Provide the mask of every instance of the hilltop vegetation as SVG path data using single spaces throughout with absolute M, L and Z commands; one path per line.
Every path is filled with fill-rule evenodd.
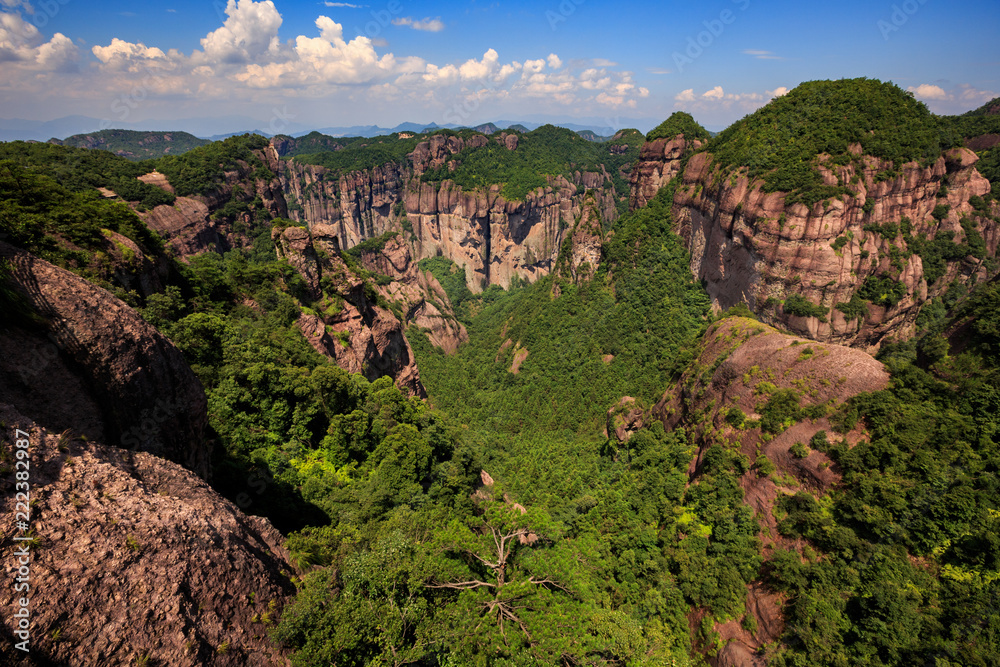
M 688 141 L 709 139 L 711 135 L 707 130 L 697 123 L 691 115 L 685 112 L 674 112 L 670 117 L 646 135 L 646 141 L 654 141 L 661 138 L 671 139 L 679 135 L 683 134 Z
M 712 140 L 705 149 L 714 154 L 718 165 L 730 169 L 746 169 L 750 178 L 762 178 L 766 192 L 782 191 L 789 193 L 788 203 L 799 201 L 808 204 L 847 193 L 847 187 L 825 186 L 816 168 L 819 154 L 827 154 L 832 164 L 847 164 L 857 157 L 850 153 L 849 146 L 859 144 L 864 154 L 892 161 L 895 167 L 914 160 L 926 163 L 937 159 L 943 149 L 951 147 L 956 142 L 942 135 L 942 123 L 909 93 L 892 84 L 863 78 L 804 83 L 726 129 Z
M 518 148 L 512 151 L 495 141 L 488 142 L 485 146 L 465 149 L 453 157 L 458 167 L 452 172 L 446 165 L 426 172 L 421 177 L 424 181 L 439 182 L 448 178 L 465 189 L 482 188 L 492 184 L 503 184 L 502 195 L 508 199 L 521 200 L 531 191 L 547 184 L 545 176 L 567 176 L 571 180 L 574 171 L 602 171 L 602 166 L 609 172 L 619 196 L 627 200 L 628 180 L 620 174 L 620 168 L 638 158 L 638 141 L 625 140 L 629 148 L 621 154 L 610 152 L 608 143 L 594 143 L 567 129 L 545 125 L 532 131 L 519 135 Z
M 73 135 L 57 143 L 65 146 L 83 148 L 105 150 L 135 161 L 157 158 L 166 155 L 179 155 L 197 147 L 206 145 L 210 142 L 185 132 L 161 132 L 109 129 L 87 134 Z

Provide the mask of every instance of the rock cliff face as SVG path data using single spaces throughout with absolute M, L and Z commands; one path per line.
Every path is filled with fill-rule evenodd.
M 773 463 L 779 475 L 765 475 L 756 464 L 741 477 L 745 503 L 754 511 L 765 558 L 776 548 L 802 550 L 802 542 L 780 536 L 773 508 L 778 498 L 801 491 L 822 495 L 841 479 L 826 454 L 814 450 L 801 459 L 789 451 L 796 442 L 807 443 L 819 430 L 833 431 L 827 418 L 804 419 L 777 434 L 764 434 L 760 422 L 761 410 L 774 390 L 793 390 L 802 406 L 838 405 L 858 393 L 886 389 L 890 377 L 882 364 L 861 350 L 806 340 L 785 334 L 751 319 L 729 317 L 713 325 L 703 337 L 698 358 L 672 390 L 652 409 L 650 418 L 661 420 L 667 429 L 686 425 L 699 446 L 699 454 L 691 464 L 690 475 L 697 476 L 703 454 L 713 445 L 739 449 L 752 463 L 762 454 Z M 764 667 L 767 657 L 757 649 L 780 638 L 783 630 L 782 598 L 759 580 L 747 585 L 747 610 L 756 620 L 754 632 L 747 631 L 738 619 L 715 625 L 724 648 L 709 662 L 717 667 L 743 666 Z M 614 428 L 626 426 L 618 437 L 622 440 L 629 424 L 644 419 L 630 411 L 633 406 L 624 399 L 615 412 Z M 739 427 L 726 418 L 734 407 L 743 412 L 747 420 Z M 860 428 L 844 436 L 852 445 L 865 435 Z
M 750 181 L 742 171 L 722 173 L 707 151 L 691 156 L 673 199 L 676 228 L 690 246 L 692 273 L 703 281 L 716 307 L 722 310 L 742 301 L 763 319 L 810 338 L 876 349 L 887 336 L 905 336 L 910 332 L 922 302 L 944 291 L 953 280 L 983 280 L 991 274 L 988 262 L 970 256 L 948 262 L 943 276 L 929 286 L 921 257 L 908 246 L 905 231 L 909 220 L 909 237 L 933 239 L 940 232 L 952 232 L 956 244 L 969 238 L 960 221 L 976 217 L 969 198 L 987 193 L 991 185 L 975 170 L 976 155 L 967 149 L 952 149 L 927 168 L 913 162 L 899 167 L 897 175 L 886 178 L 894 165 L 873 157 L 861 156 L 849 165 L 820 166 L 825 185 L 849 184 L 855 193 L 808 206 L 798 203 L 786 205 L 784 192 L 764 193 L 761 180 Z M 675 138 L 661 149 L 652 144 L 648 150 L 649 160 L 640 161 L 633 179 L 632 201 L 639 206 L 677 169 Z M 905 294 L 895 303 L 866 301 L 867 314 L 849 316 L 834 306 L 851 302 L 869 278 L 886 277 L 902 284 Z M 1000 242 L 1000 226 L 985 216 L 977 224 L 988 255 L 994 255 Z M 787 312 L 781 303 L 796 294 L 820 309 L 821 315 Z
M 251 202 L 259 196 L 269 217 L 287 217 L 288 212 L 280 180 L 276 177 L 270 180 L 255 178 L 252 165 L 242 164 L 240 169 L 227 173 L 225 181 L 218 190 L 206 196 L 178 197 L 173 205 L 161 205 L 148 212 L 139 214 L 150 228 L 158 232 L 179 257 L 184 258 L 208 251 L 221 251 L 249 245 L 250 240 L 231 223 L 214 221 L 211 216 L 232 199 L 235 191 L 241 201 Z M 280 160 L 272 145 L 255 153 L 275 175 L 281 171 Z M 154 172 L 140 179 L 173 193 L 173 189 L 162 174 Z M 246 217 L 242 222 L 249 224 L 250 218 Z
M 202 437 L 206 421 L 206 398 L 198 380 L 174 345 L 113 295 L 81 278 L 0 241 L 0 257 L 11 262 L 14 285 L 45 323 L 32 326 L 10 326 L 0 332 L 0 346 L 4 351 L 0 365 L 0 398 L 50 429 L 72 428 L 92 437 L 130 449 L 149 452 L 181 464 L 208 479 L 210 454 Z
M 318 300 L 322 311 L 302 312 L 297 324 L 310 344 L 321 354 L 327 356 L 348 372 L 360 373 L 372 381 L 384 376 L 391 376 L 399 387 L 416 396 L 427 396 L 421 384 L 412 349 L 404 335 L 404 326 L 391 310 L 379 305 L 379 293 L 373 286 L 349 268 L 339 254 L 328 252 L 327 248 L 336 247 L 336 236 L 322 236 L 326 230 L 321 225 L 315 228 L 316 237 L 301 227 L 274 228 L 273 237 L 278 254 L 294 266 L 305 281 L 312 297 Z
M 470 192 L 447 180 L 439 183 L 421 182 L 418 176 L 428 169 L 454 164 L 452 157 L 465 148 L 496 140 L 510 150 L 518 150 L 518 135 L 509 132 L 495 136 L 475 135 L 468 140 L 438 135 L 418 145 L 405 163 L 390 163 L 365 171 L 350 172 L 337 177 L 323 167 L 290 161 L 283 172 L 282 183 L 289 196 L 291 218 L 312 226 L 319 224 L 333 226 L 340 246 L 346 249 L 389 231 L 405 231 L 416 260 L 441 254 L 465 269 L 469 289 L 476 293 L 493 284 L 507 288 L 515 276 L 530 282 L 551 272 L 566 234 L 581 216 L 588 191 L 596 199 L 596 209 L 606 222 L 617 218 L 613 188 L 608 185 L 612 177 L 606 172 L 575 172 L 572 179 L 551 177 L 548 186 L 529 193 L 523 201 L 509 201 L 500 195 L 501 185 Z
M 703 145 L 700 140 L 689 141 L 681 134 L 673 138 L 661 138 L 644 144 L 641 150 L 640 157 L 631 174 L 630 181 L 630 211 L 646 205 L 658 192 L 664 186 L 680 172 L 682 157 Z
M 31 654 L 16 651 L 10 623 L 0 623 L 0 662 L 9 665 L 70 665 L 86 667 L 139 664 L 188 666 L 287 665 L 289 660 L 267 640 L 268 628 L 295 590 L 291 578 L 295 570 L 282 547 L 283 537 L 263 518 L 246 516 L 185 468 L 143 452 L 133 452 L 83 439 L 68 432 L 56 435 L 8 404 L 0 403 L 0 420 L 6 425 L 0 466 L 0 512 L 6 517 L 15 517 L 14 472 L 8 439 L 15 428 L 29 433 L 31 524 L 40 541 L 30 547 Z M 0 546 L 7 580 L 14 582 L 17 548 L 26 543 L 6 539 Z M 13 584 L 0 589 L 0 606 L 15 609 Z

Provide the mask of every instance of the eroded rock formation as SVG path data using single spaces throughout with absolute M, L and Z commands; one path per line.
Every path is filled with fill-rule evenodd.
M 776 434 L 762 432 L 761 413 L 771 395 L 780 390 L 793 391 L 802 406 L 826 406 L 831 410 L 856 394 L 887 388 L 890 376 L 882 364 L 861 350 L 786 335 L 755 320 L 731 316 L 711 326 L 702 341 L 698 359 L 652 411 L 653 418 L 661 420 L 667 430 L 684 424 L 700 447 L 688 473 L 697 476 L 703 454 L 713 445 L 738 448 L 753 465 L 741 478 L 746 504 L 752 509 L 761 528 L 759 535 L 765 558 L 776 548 L 802 550 L 803 543 L 780 536 L 773 508 L 779 497 L 806 491 L 822 496 L 840 479 L 827 454 L 812 449 L 802 459 L 791 452 L 794 443 L 808 443 L 820 430 L 834 431 L 826 417 L 803 419 Z M 756 619 L 751 633 L 737 619 L 715 625 L 724 649 L 709 662 L 717 667 L 737 665 L 763 667 L 767 660 L 757 649 L 782 637 L 781 596 L 757 580 L 747 586 L 747 610 Z M 758 457 L 764 456 L 776 467 L 776 474 L 768 475 L 759 468 Z M 843 436 L 852 445 L 865 435 L 861 427 Z M 746 417 L 741 424 L 730 415 L 732 409 Z M 623 398 L 620 414 L 631 415 Z
M 277 228 L 273 229 L 273 239 L 279 256 L 289 261 L 303 277 L 312 297 L 318 301 L 319 311 L 303 311 L 296 323 L 314 349 L 333 360 L 345 371 L 362 374 L 371 381 L 386 376 L 392 377 L 398 386 L 413 395 L 425 396 L 412 350 L 404 334 L 404 325 L 389 309 L 379 304 L 379 294 L 375 287 L 349 268 L 339 254 L 329 254 L 323 247 L 323 240 L 315 240 L 308 230 L 299 227 Z
M 341 248 L 346 249 L 389 231 L 405 231 L 416 260 L 441 254 L 465 269 L 469 289 L 477 293 L 492 284 L 508 287 L 515 276 L 531 282 L 553 270 L 563 240 L 582 215 L 588 195 L 594 198 L 594 207 L 606 222 L 617 218 L 614 190 L 607 186 L 612 178 L 607 172 L 575 172 L 572 177 L 549 177 L 547 186 L 529 193 L 523 201 L 510 201 L 502 196 L 500 184 L 470 192 L 448 180 L 439 183 L 421 182 L 418 176 L 428 169 L 448 165 L 463 148 L 497 140 L 509 150 L 518 150 L 518 136 L 512 132 L 493 137 L 475 135 L 466 141 L 458 137 L 435 136 L 419 144 L 406 163 L 390 163 L 365 171 L 354 171 L 338 176 L 323 167 L 290 161 L 281 178 L 289 197 L 291 217 L 312 227 L 320 223 L 334 228 Z
M 128 451 L 79 437 L 76 429 L 60 434 L 44 428 L 12 406 L 0 402 L 0 419 L 11 434 L 16 427 L 29 434 L 31 523 L 38 540 L 30 545 L 30 589 L 31 637 L 29 657 L 15 649 L 10 623 L 0 623 L 0 660 L 3 664 L 68 665 L 87 667 L 135 664 L 193 666 L 288 665 L 287 656 L 272 646 L 266 633 L 296 589 L 291 580 L 295 569 L 283 547 L 283 536 L 264 518 L 247 516 L 188 470 L 147 453 Z M 15 517 L 14 472 L 10 464 L 0 464 L 0 514 Z M 20 543 L 6 538 L 0 545 L 6 580 L 13 582 Z M 6 610 L 14 610 L 14 586 L 0 588 L 0 604 Z
M 990 184 L 975 170 L 976 155 L 965 148 L 952 149 L 928 166 L 908 162 L 894 172 L 892 163 L 860 154 L 855 146 L 856 159 L 847 165 L 821 164 L 820 171 L 826 186 L 848 185 L 855 192 L 807 206 L 801 203 L 786 204 L 786 193 L 763 191 L 763 181 L 747 179 L 744 170 L 721 170 L 707 151 L 690 157 L 674 196 L 675 227 L 690 246 L 692 273 L 702 281 L 718 310 L 744 302 L 763 319 L 810 338 L 876 349 L 886 336 L 909 336 L 921 304 L 944 291 L 953 280 L 984 280 L 991 275 L 990 264 L 972 256 L 948 262 L 944 275 L 929 286 L 921 257 L 909 248 L 905 237 L 933 239 L 941 232 L 953 234 L 956 245 L 968 238 L 961 219 L 976 217 L 969 199 L 989 192 Z M 633 177 L 632 202 L 641 205 L 678 171 L 678 138 L 659 146 L 663 139 L 648 145 Z M 902 283 L 905 293 L 895 304 L 867 301 L 865 315 L 847 315 L 835 305 L 850 303 L 868 279 L 881 277 Z M 987 255 L 994 255 L 1000 242 L 1000 225 L 984 216 L 976 231 L 984 240 Z M 822 315 L 803 315 L 785 311 L 781 303 L 795 294 L 822 310 Z
M 0 257 L 11 263 L 14 284 L 43 323 L 20 322 L 0 331 L 3 358 L 0 362 L 0 398 L 49 429 L 73 428 L 91 437 L 131 449 L 148 452 L 181 464 L 208 479 L 210 454 L 204 440 L 206 398 L 200 383 L 174 345 L 118 298 L 89 282 L 13 246 L 0 242 Z
M 251 240 L 227 222 L 218 222 L 211 216 L 235 196 L 251 202 L 258 196 L 270 217 L 287 217 L 288 213 L 281 182 L 277 177 L 270 179 L 256 178 L 256 169 L 251 165 L 242 162 L 238 170 L 227 172 L 225 180 L 217 190 L 207 195 L 180 197 L 171 205 L 161 205 L 148 212 L 139 213 L 148 226 L 159 233 L 180 258 L 184 258 L 208 251 L 221 251 L 249 245 Z M 273 145 L 254 152 L 272 173 L 277 174 L 281 172 L 281 162 Z M 139 179 L 173 193 L 173 188 L 162 174 L 154 172 Z

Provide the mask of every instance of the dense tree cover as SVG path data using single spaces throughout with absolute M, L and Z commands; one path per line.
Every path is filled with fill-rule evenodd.
M 570 130 L 549 125 L 545 125 L 534 130 L 520 135 L 517 149 L 512 151 L 492 138 L 485 146 L 465 149 L 453 157 L 458 166 L 453 172 L 447 165 L 425 172 L 421 180 L 434 182 L 449 179 L 466 189 L 484 188 L 496 183 L 503 184 L 502 194 L 508 199 L 521 200 L 531 191 L 547 184 L 545 176 L 566 175 L 571 181 L 574 171 L 601 171 L 603 166 L 610 174 L 619 197 L 627 198 L 628 190 L 627 175 L 621 175 L 621 168 L 638 158 L 639 142 L 625 142 L 630 147 L 622 153 L 611 152 L 610 147 L 618 142 L 600 143 L 590 142 Z
M 56 265 L 73 271 L 114 292 L 123 299 L 130 300 L 136 296 L 126 294 L 122 285 L 115 282 L 114 269 L 108 252 L 116 252 L 130 265 L 140 259 L 133 250 L 114 240 L 110 232 L 116 232 L 134 241 L 144 255 L 162 255 L 163 241 L 142 222 L 126 203 L 104 199 L 95 188 L 71 189 L 30 164 L 24 165 L 18 161 L 3 158 L 0 162 L 0 234 L 5 241 L 22 247 Z
M 750 178 L 763 178 L 765 192 L 783 191 L 789 193 L 788 202 L 799 201 L 809 204 L 848 192 L 845 186 L 825 186 L 816 168 L 818 155 L 827 153 L 834 164 L 846 164 L 855 158 L 848 149 L 851 144 L 859 144 L 864 154 L 892 161 L 896 167 L 913 160 L 930 161 L 956 142 L 943 138 L 940 121 L 909 93 L 892 84 L 863 78 L 806 82 L 731 126 L 714 138 L 707 147 L 721 166 L 732 169 L 747 168 Z
M 224 180 L 226 171 L 233 171 L 239 168 L 241 162 L 253 167 L 255 177 L 270 179 L 274 176 L 254 152 L 267 147 L 269 142 L 265 137 L 253 134 L 240 135 L 195 148 L 181 155 L 169 155 L 155 161 L 156 168 L 166 175 L 178 196 L 201 195 L 212 193 Z
M 161 157 L 168 154 L 178 155 L 211 142 L 185 132 L 161 132 L 108 129 L 96 132 L 71 136 L 62 141 L 61 145 L 82 148 L 96 148 L 114 153 L 132 160 L 143 160 Z
M 682 133 L 688 141 L 709 139 L 711 135 L 707 130 L 697 123 L 689 113 L 677 111 L 673 113 L 670 117 L 646 135 L 646 141 L 653 141 L 660 138 L 673 138 Z
M 834 421 L 844 431 L 861 421 L 870 435 L 851 448 L 835 434 L 819 433 L 810 445 L 827 452 L 842 470 L 843 481 L 829 497 L 818 499 L 805 492 L 781 500 L 782 534 L 807 537 L 812 548 L 804 559 L 794 552 L 778 552 L 769 565 L 773 584 L 788 593 L 788 646 L 773 663 L 779 665 L 991 665 L 1000 661 L 1000 614 L 996 602 L 1000 593 L 1000 550 L 996 538 L 1000 501 L 997 473 L 1000 468 L 1000 377 L 996 362 L 1000 292 L 995 281 L 982 286 L 954 309 L 954 319 L 938 316 L 920 317 L 927 326 L 918 339 L 886 347 L 880 356 L 892 372 L 891 388 L 851 398 Z M 955 331 L 955 322 L 966 330 L 952 350 L 941 332 Z
M 0 143 L 0 160 L 9 160 L 30 173 L 46 175 L 58 182 L 60 186 L 76 192 L 86 191 L 101 187 L 110 189 L 127 201 L 138 203 L 140 209 L 151 208 L 161 204 L 173 204 L 174 196 L 157 187 L 138 181 L 137 177 L 148 173 L 154 169 L 151 163 L 135 163 L 106 151 L 66 147 L 44 143 L 18 142 Z
M 297 154 L 296 161 L 307 164 L 319 165 L 331 170 L 329 178 L 337 179 L 340 175 L 353 171 L 370 169 L 390 163 L 402 163 L 406 161 L 406 156 L 414 150 L 420 141 L 425 141 L 428 137 L 419 135 L 407 138 L 400 138 L 398 134 L 368 138 L 358 137 L 344 139 L 340 147 L 333 150 L 315 151 Z

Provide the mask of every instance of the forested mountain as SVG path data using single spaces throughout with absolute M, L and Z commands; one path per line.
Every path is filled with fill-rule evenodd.
M 988 665 L 1000 663 L 1000 549 L 995 533 L 1000 512 L 999 205 L 995 198 L 993 105 L 960 117 L 938 117 L 892 84 L 861 79 L 806 83 L 712 138 L 689 114 L 677 113 L 647 135 L 627 129 L 600 143 L 548 125 L 530 132 L 453 130 L 365 139 L 235 137 L 140 163 L 104 151 L 17 142 L 0 145 L 0 417 L 33 438 L 33 493 L 42 498 L 32 558 L 47 583 L 33 597 L 37 664 L 548 665 Z M 130 603 L 117 624 L 97 625 L 118 603 L 99 594 L 111 562 L 122 575 Z M 14 454 L 5 442 L 0 477 L 15 479 Z M 13 513 L 14 485 L 7 484 L 0 499 Z M 17 663 L 6 635 L 0 654 Z

